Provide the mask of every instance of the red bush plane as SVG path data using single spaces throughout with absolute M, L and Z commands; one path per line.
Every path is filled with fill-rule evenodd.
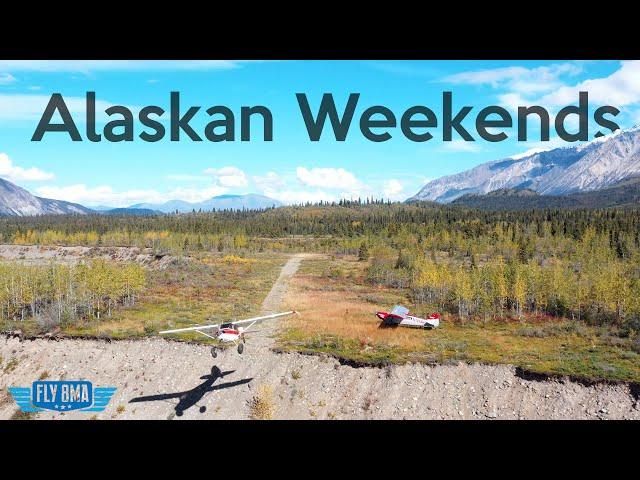
M 286 312 L 251 318 L 239 321 L 227 323 L 199 326 L 162 331 L 158 334 L 168 334 L 181 333 L 193 331 L 197 332 L 209 338 L 225 343 L 232 342 L 237 345 L 237 350 L 240 355 L 244 351 L 245 335 L 256 323 L 297 313 L 295 310 Z M 212 347 L 211 352 L 213 357 L 217 358 L 217 351 L 216 347 Z M 203 330 L 212 330 L 212 335 L 204 332 Z M 248 327 L 243 326 L 248 324 Z
M 438 327 L 440 322 L 440 313 L 433 313 L 426 319 L 410 315 L 408 310 L 405 306 L 397 305 L 389 312 L 379 311 L 375 315 L 383 321 L 383 326 L 393 327 L 398 326 L 430 329 Z

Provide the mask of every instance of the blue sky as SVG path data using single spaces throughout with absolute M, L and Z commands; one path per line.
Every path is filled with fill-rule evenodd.
M 427 180 L 461 171 L 486 161 L 508 157 L 531 149 L 564 146 L 551 129 L 551 142 L 540 143 L 536 127 L 529 128 L 530 142 L 515 141 L 516 128 L 506 130 L 510 139 L 497 143 L 484 142 L 475 132 L 472 114 L 489 105 L 502 105 L 513 111 L 517 105 L 541 104 L 553 112 L 565 105 L 577 103 L 579 89 L 589 91 L 591 107 L 609 104 L 622 110 L 616 121 L 623 129 L 640 123 L 640 63 L 612 61 L 172 61 L 0 61 L 0 176 L 43 196 L 93 205 L 125 206 L 142 202 L 157 203 L 172 199 L 199 201 L 224 193 L 263 193 L 287 203 L 371 196 L 402 200 L 416 193 Z M 84 138 L 84 94 L 95 90 L 99 109 L 116 104 L 136 109 L 153 104 L 168 109 L 170 91 L 180 91 L 183 107 L 226 105 L 239 116 L 240 106 L 266 105 L 274 115 L 274 141 L 263 143 L 259 128 L 251 142 L 170 142 L 168 138 L 156 143 L 146 143 L 136 137 L 143 127 L 137 123 L 134 143 L 72 142 L 66 134 L 48 132 L 40 143 L 30 140 L 51 93 L 62 93 Z M 414 105 L 426 105 L 441 116 L 442 91 L 453 91 L 454 107 L 473 105 L 474 111 L 463 124 L 479 140 L 473 143 L 461 141 L 442 142 L 437 128 L 431 141 L 417 144 L 403 137 L 399 128 L 391 131 L 393 138 L 386 143 L 373 143 L 363 138 L 358 128 L 358 115 L 371 105 L 387 105 L 399 119 L 403 111 Z M 344 106 L 350 92 L 362 94 L 347 142 L 336 142 L 328 129 L 319 143 L 309 141 L 294 94 L 306 92 L 313 109 L 317 108 L 323 93 L 333 93 L 339 108 Z M 202 121 L 193 121 L 194 127 L 203 126 L 207 119 L 202 111 Z

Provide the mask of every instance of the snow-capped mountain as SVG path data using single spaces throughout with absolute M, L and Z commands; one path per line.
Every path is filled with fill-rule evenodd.
M 26 190 L 6 180 L 0 178 L 0 215 L 23 216 L 50 214 L 83 214 L 92 213 L 91 210 L 78 204 L 57 200 L 42 198 L 33 195 Z
M 625 130 L 618 130 L 613 134 L 574 146 L 565 147 L 544 151 L 531 152 L 482 164 L 472 169 L 456 174 L 439 178 L 428 183 L 413 197 L 407 201 L 428 200 L 448 203 L 468 193 L 482 194 L 501 189 L 514 189 L 527 188 L 544 195 L 564 195 L 569 193 L 596 190 L 610 186 L 624 179 L 640 175 L 640 126 Z

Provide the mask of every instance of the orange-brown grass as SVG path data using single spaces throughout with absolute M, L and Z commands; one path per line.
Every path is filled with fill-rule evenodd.
M 640 381 L 640 344 L 636 340 L 616 337 L 611 330 L 591 326 L 565 319 L 553 319 L 540 316 L 518 320 L 510 319 L 488 320 L 484 321 L 468 319 L 463 322 L 456 317 L 445 312 L 440 328 L 432 330 L 411 329 L 402 327 L 381 329 L 375 312 L 401 302 L 419 314 L 430 307 L 412 305 L 405 290 L 371 286 L 364 281 L 365 262 L 357 262 L 355 258 L 341 257 L 330 259 L 307 259 L 298 274 L 292 279 L 286 301 L 289 307 L 300 312 L 300 316 L 293 316 L 286 320 L 279 340 L 282 349 L 328 354 L 353 361 L 372 364 L 400 363 L 410 361 L 433 363 L 470 362 L 511 364 L 533 371 L 598 379 Z
M 401 328 L 379 328 L 381 321 L 375 316 L 376 306 L 363 300 L 362 293 L 356 288 L 345 288 L 330 279 L 306 276 L 297 276 L 292 279 L 286 301 L 301 314 L 286 320 L 285 325 L 307 335 L 322 334 L 334 335 L 355 340 L 364 345 L 380 344 L 407 349 L 416 349 L 424 345 L 426 331 Z M 386 305 L 380 305 L 379 309 L 390 308 Z

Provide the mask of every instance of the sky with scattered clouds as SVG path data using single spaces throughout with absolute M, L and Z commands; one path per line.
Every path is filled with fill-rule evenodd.
M 528 142 L 516 142 L 517 127 L 505 130 L 510 139 L 495 144 L 482 140 L 474 130 L 474 113 L 489 105 L 501 105 L 514 114 L 518 106 L 543 105 L 552 115 L 565 105 L 576 105 L 579 91 L 589 91 L 590 111 L 602 105 L 613 105 L 622 111 L 615 120 L 623 129 L 640 123 L 640 62 L 628 61 L 280 61 L 0 61 L 0 176 L 41 196 L 77 202 L 87 205 L 126 206 L 142 202 L 160 203 L 174 199 L 198 202 L 220 194 L 262 193 L 288 204 L 368 197 L 403 200 L 415 194 L 428 180 L 470 168 L 480 163 L 542 149 L 567 145 L 551 131 L 551 142 L 540 142 L 539 129 L 531 123 Z M 236 116 L 236 142 L 217 142 L 169 141 L 168 135 L 158 143 L 145 143 L 137 137 L 144 127 L 135 123 L 135 142 L 93 143 L 86 139 L 85 92 L 96 91 L 97 126 L 100 130 L 111 118 L 103 111 L 113 105 L 125 105 L 136 115 L 145 105 L 157 105 L 168 110 L 170 91 L 180 91 L 182 111 L 193 105 L 203 107 L 193 126 L 200 134 L 209 118 L 202 112 L 215 104 L 228 106 Z M 360 114 L 371 105 L 383 105 L 391 109 L 399 120 L 405 110 L 415 105 L 428 106 L 441 119 L 442 91 L 453 91 L 454 111 L 466 104 L 474 108 L 463 124 L 478 141 L 466 142 L 454 135 L 453 142 L 443 142 L 438 128 L 432 129 L 434 139 L 419 144 L 404 137 L 399 128 L 390 129 L 391 140 L 377 144 L 364 139 L 358 127 Z M 343 109 L 350 93 L 361 93 L 348 139 L 338 143 L 326 127 L 320 142 L 310 142 L 294 94 L 306 93 L 314 112 L 324 93 L 333 93 L 338 109 Z M 30 139 L 52 93 L 62 93 L 84 141 L 74 143 L 66 133 L 47 133 L 40 143 Z M 271 109 L 274 125 L 272 142 L 263 142 L 260 122 L 252 123 L 253 139 L 248 142 L 240 142 L 240 107 L 262 105 Z M 590 121 L 590 137 L 599 128 Z

